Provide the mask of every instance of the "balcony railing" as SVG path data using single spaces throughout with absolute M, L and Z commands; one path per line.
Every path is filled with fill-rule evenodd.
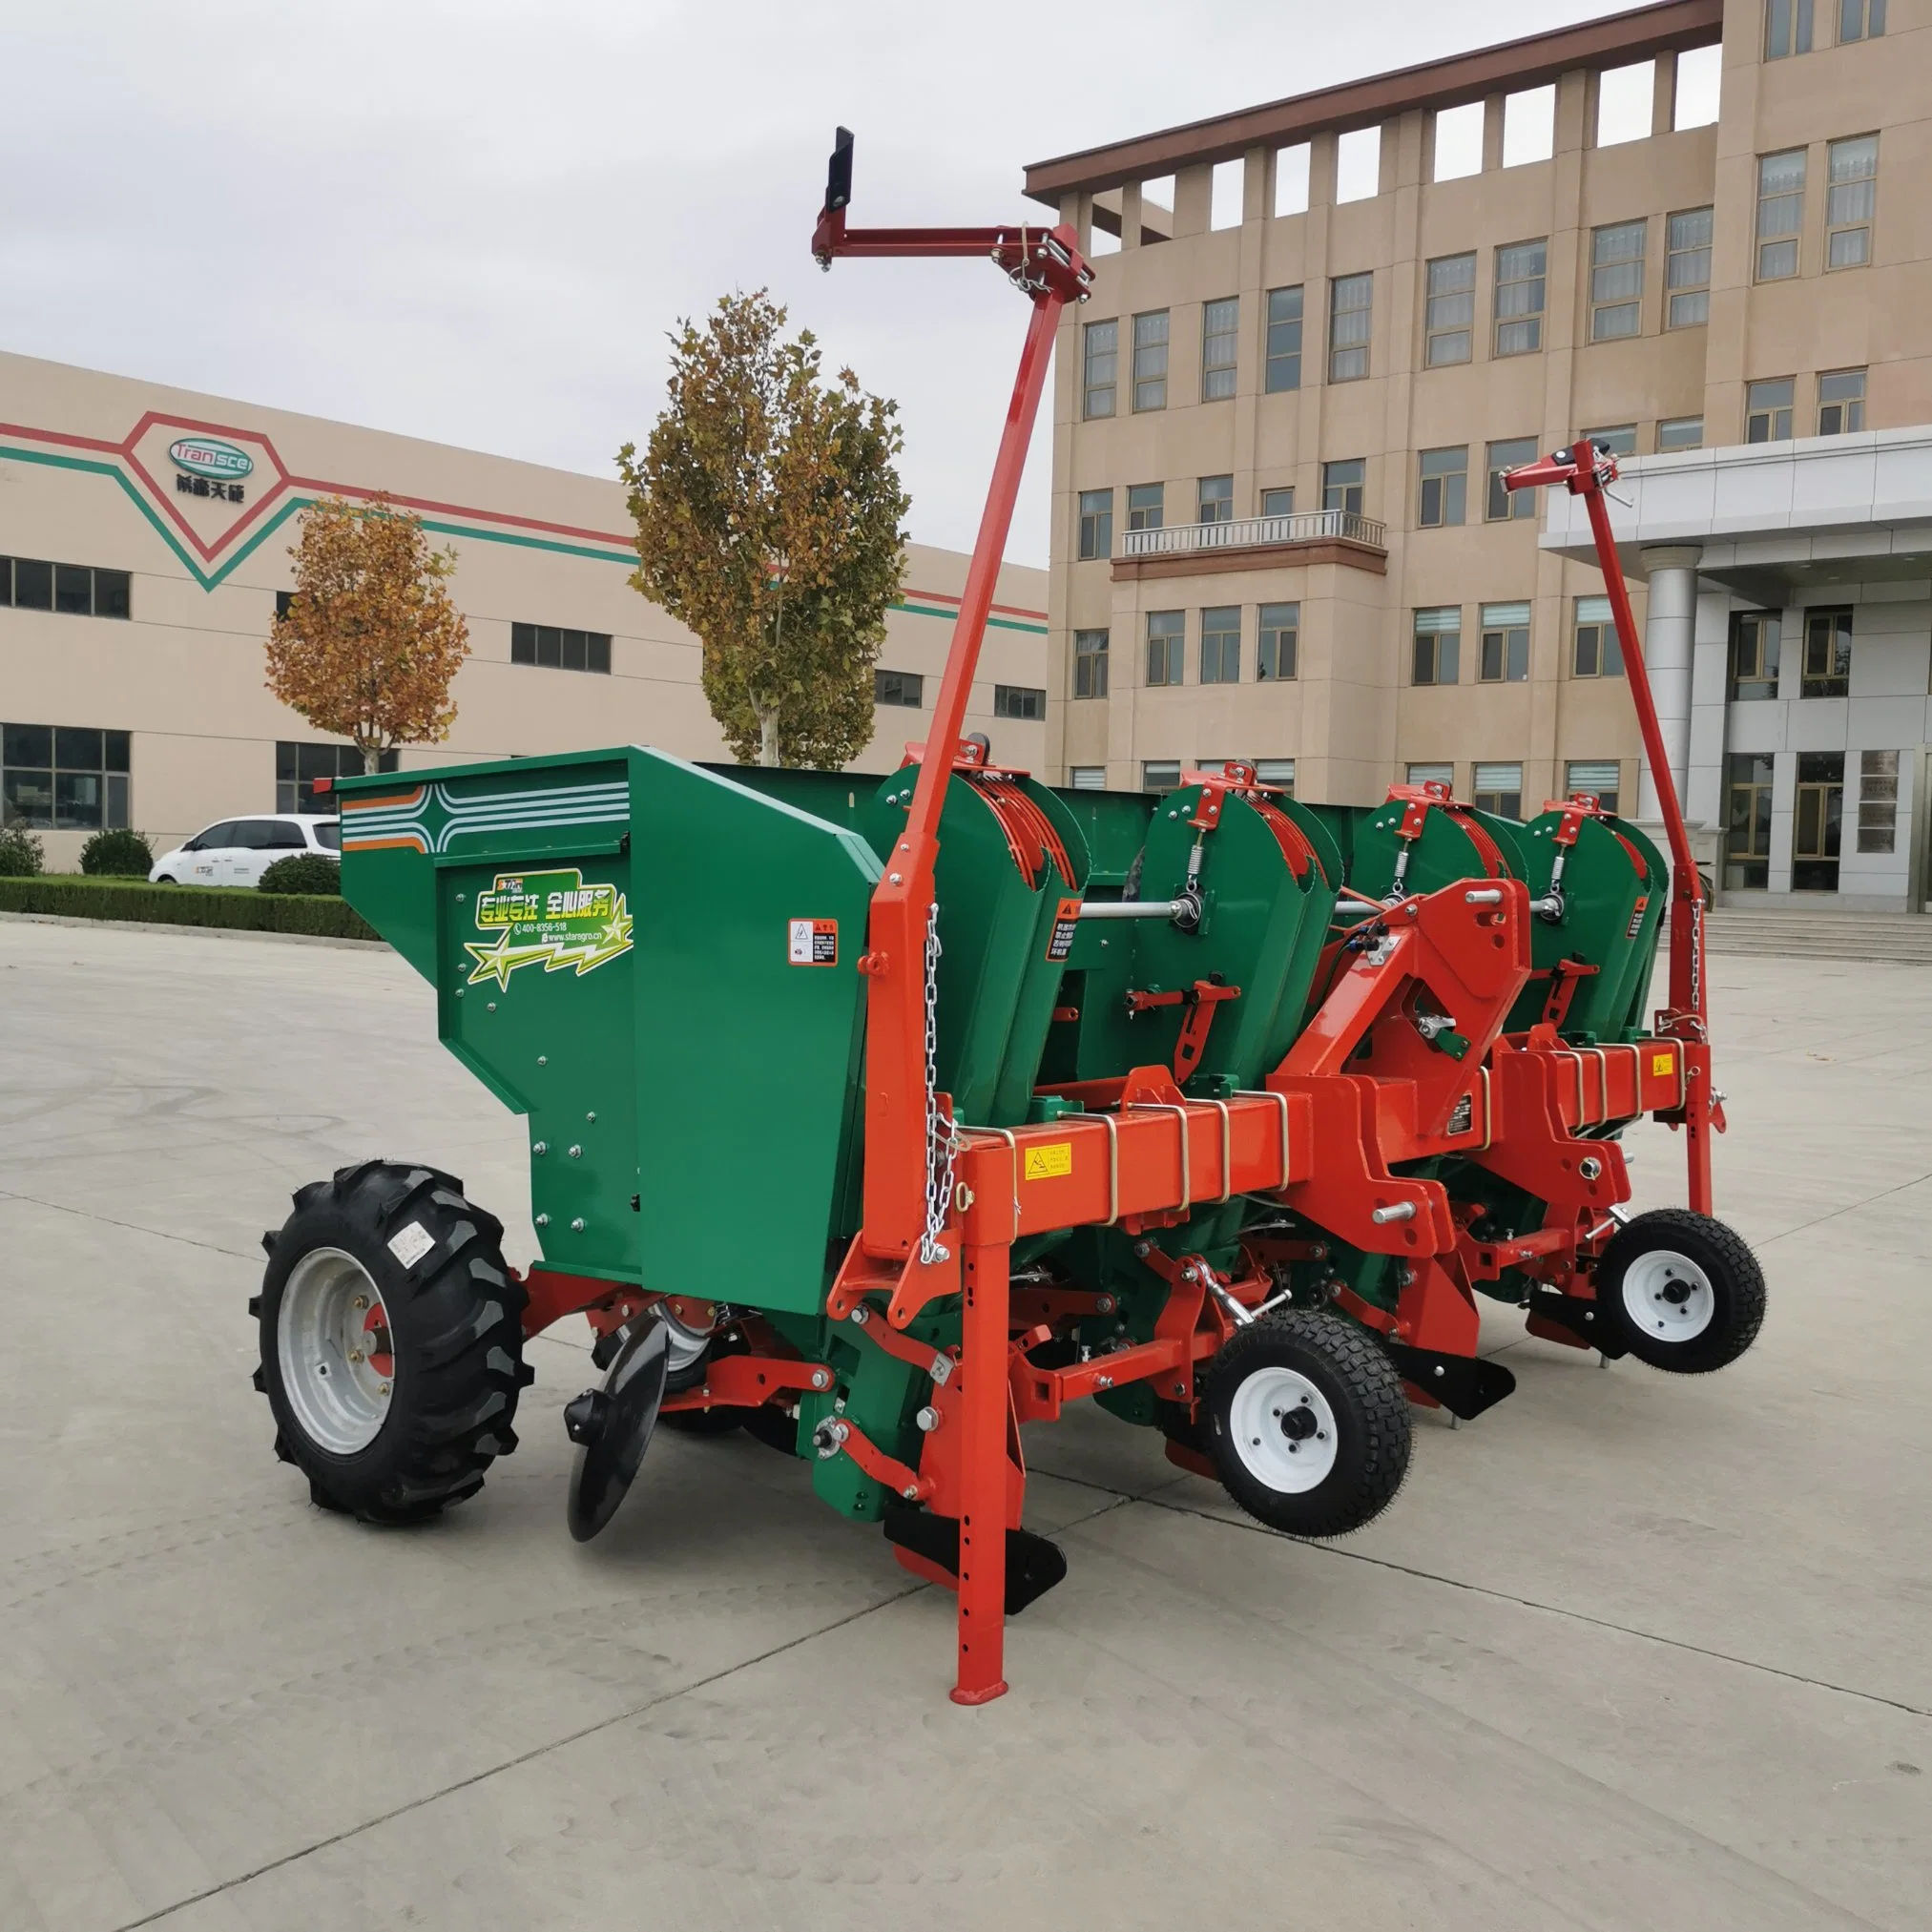
M 1380 549 L 1384 548 L 1385 525 L 1345 510 L 1326 510 L 1175 526 L 1125 532 L 1119 554 L 1126 558 L 1338 539 L 1345 539 Z

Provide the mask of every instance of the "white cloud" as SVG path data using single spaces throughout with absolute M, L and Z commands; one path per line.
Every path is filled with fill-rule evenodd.
M 727 288 L 767 285 L 873 388 L 901 400 L 915 537 L 964 548 L 971 543 L 1026 315 L 990 265 L 847 261 L 821 277 L 806 252 L 834 122 L 859 133 L 855 222 L 989 222 L 1040 212 L 1019 194 L 1026 162 L 1380 70 L 1397 46 L 1404 64 L 1616 9 L 1501 0 L 1480 13 L 1412 0 L 1334 10 L 1234 0 L 1214 10 L 1126 0 L 1107 6 L 752 0 L 732 6 L 615 0 L 339 0 L 324 9 L 239 0 L 78 0 L 63 7 L 8 9 L 0 31 L 8 107 L 0 121 L 0 345 L 18 351 L 603 474 L 618 443 L 644 435 L 660 403 L 665 331 Z M 1046 434 L 1039 437 L 1009 554 L 1045 561 Z

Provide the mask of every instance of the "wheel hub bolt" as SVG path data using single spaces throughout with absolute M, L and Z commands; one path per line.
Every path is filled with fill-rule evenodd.
M 1299 1443 L 1317 1434 L 1317 1421 L 1312 1411 L 1305 1402 L 1283 1413 L 1278 1411 L 1282 1432 L 1289 1442 L 1291 1452 L 1296 1450 Z

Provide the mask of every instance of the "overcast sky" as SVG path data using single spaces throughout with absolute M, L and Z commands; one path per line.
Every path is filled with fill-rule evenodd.
M 834 0 L 332 0 L 324 7 L 281 0 L 8 0 L 0 6 L 0 348 L 607 475 L 620 442 L 643 439 L 662 402 L 666 329 L 730 288 L 768 287 L 872 388 L 901 401 L 915 539 L 969 547 L 1024 322 L 1024 305 L 988 264 L 844 262 L 821 277 L 807 253 L 834 122 L 858 132 L 855 220 L 990 222 L 1041 213 L 1019 193 L 1028 161 L 1621 10 L 1580 0 L 1355 0 L 1355 5 L 1130 0 L 863 4 Z M 1036 456 L 1008 553 L 1046 562 L 1045 461 Z

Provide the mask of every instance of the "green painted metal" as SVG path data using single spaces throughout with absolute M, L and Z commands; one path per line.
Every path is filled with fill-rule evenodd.
M 560 1270 L 691 1293 L 713 1293 L 721 1257 L 716 1233 L 757 1204 L 756 1283 L 732 1292 L 758 1306 L 815 1313 L 822 1303 L 828 1241 L 849 1231 L 864 998 L 857 966 L 878 862 L 861 839 L 795 807 L 654 751 L 631 748 L 343 781 L 344 895 L 437 988 L 440 1037 L 503 1101 L 529 1118 L 532 1205 L 546 1263 Z M 612 929 L 601 947 L 588 941 L 574 893 Z M 506 927 L 504 909 L 534 896 L 535 916 Z M 794 925 L 806 921 L 805 963 L 794 963 Z
M 1433 806 L 1427 809 L 1420 837 L 1409 842 L 1398 835 L 1407 805 L 1399 799 L 1363 813 L 1358 821 L 1351 847 L 1350 886 L 1368 900 L 1381 900 L 1393 889 L 1398 853 L 1408 843 L 1410 854 L 1402 887 L 1406 894 L 1426 894 L 1463 880 L 1481 880 L 1486 872 L 1484 857 L 1463 823 L 1465 817 L 1489 835 L 1510 877 L 1525 878 L 1527 870 L 1519 822 L 1465 807 L 1453 812 Z

